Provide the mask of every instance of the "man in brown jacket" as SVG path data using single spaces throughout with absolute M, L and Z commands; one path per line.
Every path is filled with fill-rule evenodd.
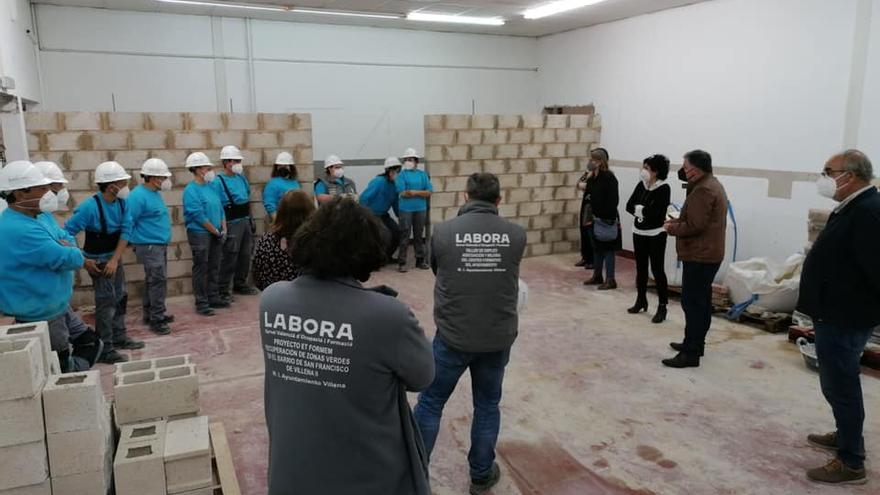
M 726 192 L 718 180 L 713 176 L 710 153 L 700 150 L 695 150 L 685 154 L 683 167 L 678 176 L 688 183 L 688 195 L 678 219 L 667 221 L 664 227 L 668 235 L 675 236 L 678 258 L 683 261 L 682 294 L 681 303 L 686 317 L 685 336 L 683 343 L 670 343 L 671 347 L 680 352 L 675 358 L 662 360 L 664 365 L 675 368 L 698 367 L 704 352 L 705 339 L 711 324 L 712 304 L 712 284 L 723 260 L 725 251 L 726 222 L 728 207 Z

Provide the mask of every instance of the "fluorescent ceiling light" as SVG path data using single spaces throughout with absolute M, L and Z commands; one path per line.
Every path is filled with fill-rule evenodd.
M 600 3 L 606 0 L 558 0 L 525 11 L 523 15 L 527 19 L 538 19 L 579 8 Z
M 296 8 L 289 10 L 294 13 L 307 14 L 328 15 L 374 18 L 387 19 L 398 19 L 402 18 L 402 15 L 392 14 L 370 13 L 325 10 L 311 9 Z
M 505 24 L 504 18 L 496 17 L 476 17 L 453 15 L 435 14 L 414 12 L 407 15 L 407 20 L 433 22 L 483 25 L 500 26 Z
M 162 3 L 192 5 L 244 9 L 251 10 L 274 11 L 278 11 L 285 12 L 290 10 L 288 8 L 280 6 L 273 6 L 257 4 L 239 4 L 222 2 L 218 2 L 195 0 L 156 0 Z

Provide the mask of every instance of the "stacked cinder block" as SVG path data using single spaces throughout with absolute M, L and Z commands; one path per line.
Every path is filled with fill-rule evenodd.
M 109 407 L 103 396 L 98 370 L 52 376 L 43 391 L 46 431 L 53 495 L 72 495 L 88 493 L 103 494 L 109 492 L 112 476 L 112 461 L 114 453 L 114 435 Z
M 166 424 L 165 419 L 156 421 L 124 426 L 121 429 L 120 438 L 114 465 L 116 495 L 163 495 L 167 494 L 166 487 L 164 456 L 164 448 Z
M 118 364 L 116 370 L 114 390 L 115 416 L 118 425 L 125 425 L 147 420 L 197 414 L 199 410 L 199 398 L 198 375 L 189 355 L 144 360 Z
M 0 495 L 27 494 L 51 495 L 41 394 L 46 378 L 41 340 L 37 338 L 9 338 L 0 341 L 0 428 Z
M 213 483 L 210 437 L 208 419 L 205 415 L 196 417 L 171 421 L 167 423 L 164 447 L 164 460 L 167 494 L 172 495 L 196 495 L 202 490 L 210 488 Z
M 601 121 L 598 115 L 430 115 L 425 117 L 426 159 L 435 190 L 431 200 L 431 218 L 433 223 L 455 217 L 462 202 L 468 176 L 476 172 L 488 172 L 498 175 L 504 195 L 499 210 L 500 215 L 517 223 L 528 231 L 526 256 L 532 256 L 571 252 L 577 249 L 580 236 L 577 222 L 580 208 L 576 184 L 585 169 L 589 150 L 597 146 L 600 139 Z
M 173 226 L 172 241 L 168 251 L 168 296 L 191 293 L 191 253 L 186 239 L 182 203 L 183 189 L 193 176 L 184 168 L 185 156 L 194 151 L 205 151 L 215 164 L 219 166 L 219 149 L 225 145 L 235 145 L 243 149 L 245 174 L 252 186 L 252 212 L 256 218 L 264 218 L 265 211 L 261 203 L 263 186 L 269 180 L 273 163 L 278 152 L 287 151 L 294 154 L 301 183 L 309 193 L 314 179 L 311 126 L 311 114 L 225 113 L 151 113 L 83 112 L 29 113 L 25 113 L 31 161 L 48 160 L 59 163 L 70 180 L 68 187 L 72 196 L 70 210 L 95 193 L 94 170 L 99 163 L 109 160 L 119 161 L 129 172 L 136 172 L 145 160 L 152 157 L 163 158 L 172 169 L 174 188 L 163 195 L 170 209 Z M 143 272 L 130 250 L 124 258 L 130 296 L 137 299 L 142 293 Z M 73 305 L 91 304 L 91 278 L 82 270 L 76 278 L 76 288 Z M 262 230 L 264 222 L 257 221 L 258 228 Z M 69 213 L 58 215 L 62 221 Z
M 45 322 L 33 322 L 0 326 L 0 341 L 18 340 L 25 339 L 33 339 L 38 341 L 41 355 L 42 367 L 46 377 L 51 373 L 57 374 L 60 373 L 57 354 L 52 351 L 49 337 L 48 324 Z

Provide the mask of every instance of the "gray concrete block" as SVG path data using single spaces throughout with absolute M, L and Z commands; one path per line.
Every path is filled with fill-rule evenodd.
M 38 394 L 43 385 L 46 375 L 40 342 L 36 339 L 19 339 L 0 341 L 0 390 L 0 401 L 32 397 Z
M 32 397 L 13 400 L 0 401 L 0 447 L 34 442 L 43 440 L 45 436 L 42 401 L 42 395 L 38 393 Z
M 114 468 L 116 495 L 166 495 L 166 483 L 164 461 L 164 437 L 150 441 L 127 443 L 121 443 L 117 451 L 114 463 Z
M 119 425 L 130 424 L 146 420 L 199 412 L 199 399 L 198 378 L 195 365 L 187 364 L 181 366 L 160 368 L 128 373 L 118 373 L 115 377 L 114 395 L 115 401 L 116 420 Z
M 120 433 L 119 444 L 122 445 L 132 443 L 147 442 L 156 440 L 160 440 L 164 441 L 166 425 L 166 420 L 162 420 L 150 421 L 121 426 Z
M 212 482 L 211 450 L 208 417 L 203 415 L 196 417 L 168 422 L 165 435 L 164 459 L 167 491 L 170 495 L 211 486 Z
M 49 433 L 46 438 L 49 458 L 50 476 L 54 478 L 97 471 L 103 471 L 107 449 L 106 434 L 104 423 L 100 418 L 94 418 L 93 429 L 55 433 Z
M 43 391 L 43 400 L 46 428 L 47 433 L 57 433 L 93 429 L 105 406 L 101 388 L 99 371 L 82 372 L 51 376 Z
M 214 495 L 214 487 L 212 482 L 212 486 L 210 486 L 194 490 L 183 492 L 179 492 L 181 493 L 175 495 Z
M 52 353 L 47 322 L 34 322 L 29 323 L 0 326 L 0 341 L 6 340 L 26 338 L 39 338 L 41 351 L 43 357 L 44 369 L 50 369 L 51 355 Z
M 52 478 L 52 491 L 53 495 L 106 495 L 110 489 L 112 478 L 102 471 L 94 471 L 96 472 L 83 473 L 60 477 L 56 478 Z
M 51 482 L 47 477 L 43 482 L 36 484 L 5 490 L 0 490 L 0 495 L 52 495 Z
M 22 487 L 42 483 L 48 476 L 48 465 L 45 442 L 41 441 L 8 446 L 0 448 L 0 490 Z

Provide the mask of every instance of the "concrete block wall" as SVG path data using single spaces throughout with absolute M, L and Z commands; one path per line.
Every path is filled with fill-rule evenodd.
M 230 144 L 240 147 L 244 155 L 245 174 L 252 185 L 252 211 L 257 220 L 267 216 L 261 202 L 264 185 L 270 177 L 272 165 L 278 152 L 287 151 L 294 154 L 300 179 L 306 191 L 312 192 L 313 173 L 312 128 L 310 114 L 227 113 L 133 113 L 111 112 L 59 112 L 29 113 L 25 114 L 31 161 L 49 160 L 59 164 L 70 181 L 69 188 L 72 197 L 69 210 L 95 193 L 94 169 L 101 162 L 111 160 L 120 162 L 133 176 L 132 187 L 138 183 L 138 171 L 145 160 L 152 157 L 163 158 L 172 170 L 174 188 L 164 194 L 172 218 L 173 238 L 168 252 L 169 296 L 191 293 L 191 252 L 186 241 L 182 203 L 183 188 L 192 178 L 184 166 L 185 157 L 193 151 L 205 151 L 219 170 L 219 151 L 222 146 Z M 130 249 L 124 259 L 130 299 L 141 298 L 144 274 Z M 76 288 L 72 302 L 75 307 L 93 304 L 90 276 L 81 270 L 76 276 Z M 58 213 L 58 219 L 63 222 L 68 213 Z M 257 221 L 260 232 L 264 227 L 264 221 Z
M 431 221 L 435 224 L 454 217 L 464 202 L 463 194 L 468 176 L 476 172 L 488 172 L 499 176 L 503 194 L 498 213 L 521 226 L 528 232 L 526 257 L 577 251 L 579 244 L 578 218 L 581 202 L 575 185 L 585 169 L 589 150 L 598 146 L 601 130 L 601 121 L 598 115 L 429 115 L 425 117 L 426 158 L 435 191 L 431 201 Z

